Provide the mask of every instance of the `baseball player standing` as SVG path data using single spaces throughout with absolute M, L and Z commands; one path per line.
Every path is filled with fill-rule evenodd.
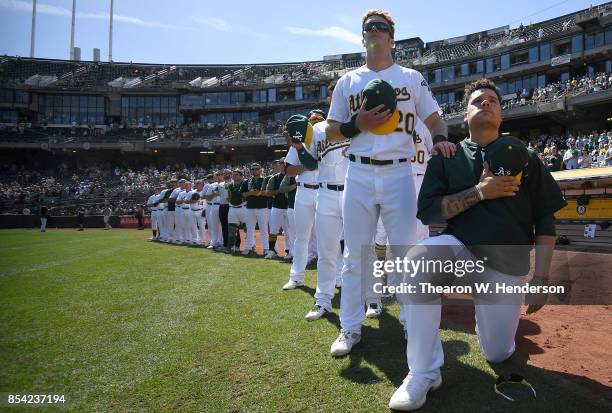
M 286 169 L 285 174 L 290 177 L 295 176 L 297 187 L 293 216 L 293 221 L 295 225 L 293 233 L 294 233 L 293 258 L 289 281 L 283 286 L 283 290 L 288 290 L 293 289 L 304 284 L 304 273 L 309 260 L 309 245 L 314 233 L 312 230 L 314 225 L 316 209 L 316 201 L 317 191 L 319 187 L 318 182 L 318 170 L 309 171 L 301 165 L 296 149 L 292 147 L 289 150 L 285 159 Z M 308 147 L 311 142 L 307 142 Z
M 180 179 L 178 182 L 178 186 L 176 186 L 177 181 L 173 180 L 172 183 L 174 188 L 172 190 L 169 196 L 168 201 L 167 219 L 166 223 L 168 228 L 168 242 L 173 242 L 173 238 L 176 242 L 177 238 L 174 236 L 176 235 L 177 219 L 176 204 L 177 198 L 180 192 L 184 190 L 185 179 Z
M 166 236 L 167 204 L 167 200 L 166 193 L 171 190 L 167 188 L 163 188 L 155 200 L 153 204 L 157 209 L 158 213 L 158 241 L 162 242 L 166 242 Z
M 205 241 L 205 229 L 206 223 L 205 214 L 206 202 L 204 198 L 204 184 L 202 180 L 197 180 L 195 183 L 195 190 L 198 195 L 196 198 L 197 202 L 191 205 L 191 211 L 194 217 L 197 228 L 195 238 L 195 245 L 200 246 L 200 248 Z
M 48 208 L 44 205 L 40 207 L 40 222 L 41 220 L 40 232 L 46 232 L 46 228 L 48 217 Z
M 361 339 L 361 326 L 365 316 L 365 295 L 362 280 L 370 275 L 372 265 L 368 262 L 379 216 L 387 229 L 390 245 L 400 247 L 391 253 L 395 257 L 403 256 L 401 249 L 414 243 L 416 226 L 416 199 L 409 159 L 415 154 L 412 134 L 416 117 L 422 119 L 434 137 L 434 150 L 440 149 L 448 157 L 456 147 L 447 141 L 447 127 L 438 112 L 439 107 L 422 75 L 418 72 L 393 63 L 391 52 L 394 46 L 394 21 L 386 10 L 374 9 L 366 12 L 362 19 L 363 44 L 366 49 L 366 65 L 347 73 L 340 78 L 333 93 L 326 131 L 327 139 L 332 142 L 352 140 L 348 151 L 350 163 L 348 168 L 345 188 L 343 210 L 346 253 L 342 276 L 342 287 L 340 317 L 341 332 L 330 348 L 332 356 L 346 355 Z
M 280 185 L 284 177 L 284 165 L 283 160 L 275 160 L 273 164 L 275 174 L 270 177 L 267 187 L 267 193 L 272 199 L 272 208 L 270 213 L 269 232 L 269 241 L 268 254 L 264 257 L 267 259 L 273 259 L 278 257 L 278 252 L 276 249 L 276 243 L 278 234 L 282 228 L 286 238 L 288 223 L 287 211 L 288 203 L 286 194 L 279 192 Z
M 192 182 L 186 182 L 186 189 L 185 187 L 186 194 L 183 199 L 184 229 L 184 243 L 187 245 L 196 245 L 197 233 L 197 224 L 193 212 L 193 208 L 196 207 L 199 197 L 196 190 L 192 188 Z
M 466 86 L 464 98 L 467 108 L 464 117 L 468 125 L 470 136 L 458 144 L 456 156 L 448 159 L 433 155 L 428 165 L 418 201 L 418 216 L 425 224 L 447 222 L 445 234 L 426 239 L 408 252 L 406 259 L 441 260 L 484 262 L 483 271 L 461 276 L 450 273 L 451 282 L 486 283 L 493 289 L 500 285 L 521 286 L 530 269 L 530 252 L 535 241 L 535 273 L 531 285 L 546 285 L 555 241 L 555 212 L 566 205 L 558 186 L 537 156 L 518 139 L 499 135 L 501 120 L 500 91 L 489 79 L 481 79 Z M 444 359 L 439 334 L 441 311 L 440 293 L 402 294 L 400 304 L 410 306 L 406 313 L 408 376 L 392 396 L 388 407 L 409 412 L 425 404 L 427 392 L 440 386 L 442 382 L 440 371 Z M 476 331 L 480 348 L 489 362 L 499 363 L 511 356 L 515 350 L 515 336 L 519 321 L 523 294 L 492 294 L 474 289 L 473 294 L 476 317 Z M 440 274 L 428 274 L 420 271 L 402 280 L 408 283 L 426 283 L 434 276 L 441 281 Z M 542 305 L 528 305 L 527 314 L 538 310 Z
M 176 200 L 176 219 L 175 223 L 176 229 L 176 244 L 189 244 L 189 228 L 188 228 L 190 216 L 190 209 L 189 200 L 191 189 L 191 182 L 185 180 L 182 189 L 179 193 Z
M 239 245 L 240 238 L 239 227 L 241 224 L 246 223 L 246 205 L 243 198 L 243 192 L 247 192 L 248 190 L 243 179 L 243 172 L 239 169 L 235 169 L 233 172 L 233 178 L 232 182 L 226 182 L 225 186 L 228 194 L 229 207 L 228 222 L 228 243 L 229 247 L 226 252 L 235 253 L 239 252 L 237 245 Z
M 295 221 L 294 214 L 295 198 L 297 187 L 295 177 L 291 177 L 285 176 L 281 182 L 279 189 L 279 192 L 286 194 L 287 198 L 287 229 L 284 233 L 285 239 L 285 248 L 286 254 L 283 260 L 290 261 L 293 259 L 293 250 L 295 235 Z
M 159 213 L 158 206 L 156 203 L 159 198 L 160 188 L 156 188 L 154 193 L 148 199 L 146 204 L 150 211 L 151 217 L 151 222 L 152 236 L 151 240 L 157 240 L 160 235 L 158 230 L 159 222 L 158 224 Z
M 172 227 L 170 215 L 170 195 L 174 190 L 178 182 L 174 179 L 168 182 L 168 188 L 164 189 L 160 193 L 159 199 L 155 202 L 160 212 L 160 241 L 165 242 L 171 242 L 172 232 Z
M 106 205 L 103 210 L 103 218 L 105 226 L 104 230 L 108 230 L 112 229 L 112 227 L 109 222 L 112 214 L 112 210 L 110 206 L 111 205 Z
M 267 196 L 265 196 L 265 189 L 263 186 L 264 179 L 262 176 L 262 168 L 259 164 L 255 163 L 251 167 L 252 177 L 247 181 L 246 186 L 247 191 L 243 192 L 243 197 L 246 198 L 246 214 L 247 236 L 247 244 L 242 254 L 246 256 L 251 255 L 256 255 L 254 250 L 255 244 L 255 230 L 257 224 L 259 226 L 260 236 L 264 255 L 267 254 L 269 241 L 268 236 L 268 216 L 269 216 Z
M 416 118 L 413 133 L 413 139 L 415 147 L 415 155 L 411 158 L 412 174 L 413 180 L 415 187 L 415 192 L 418 197 L 433 145 L 431 135 L 424 123 Z M 369 287 L 366 291 L 366 318 L 378 318 L 382 312 L 382 308 L 381 295 L 376 293 Z M 381 218 L 378 219 L 377 228 L 375 239 L 375 247 L 377 258 L 384 261 L 387 257 L 387 250 L 388 238 Z M 425 225 L 417 219 L 416 241 L 421 241 L 429 236 L 429 227 Z M 405 318 L 403 313 L 400 313 L 400 321 L 404 324 Z
M 226 189 L 227 184 L 231 183 L 232 177 L 232 171 L 228 169 L 223 169 L 223 179 L 222 183 L 221 192 L 219 211 L 219 218 L 221 225 L 222 229 L 223 247 L 218 251 L 225 252 L 228 248 L 228 222 L 229 208 L 228 195 Z
M 338 260 L 342 261 L 341 242 L 343 232 L 342 203 L 344 183 L 349 160 L 342 152 L 350 145 L 349 139 L 332 143 L 326 140 L 325 135 L 326 121 L 321 121 L 310 127 L 309 119 L 300 115 L 293 115 L 287 122 L 287 130 L 292 141 L 291 146 L 296 149 L 301 163 L 304 167 L 310 170 L 318 169 L 319 190 L 317 196 L 315 227 L 317 235 L 317 249 L 319 253 L 317 264 L 317 286 L 315 296 L 315 304 L 305 317 L 307 321 L 315 321 L 332 310 L 332 301 L 338 273 Z M 305 147 L 303 140 L 299 136 L 308 137 L 311 133 L 312 137 L 309 147 Z M 316 116 L 321 114 L 312 114 Z
M 223 246 L 222 231 L 221 222 L 219 216 L 219 212 L 221 189 L 220 183 L 222 179 L 221 173 L 218 171 L 214 173 L 214 182 L 209 185 L 206 189 L 205 198 L 208 202 L 208 206 L 206 212 L 206 216 L 210 240 L 209 249 L 215 249 Z
M 226 179 L 225 176 L 226 176 L 225 172 L 220 171 L 218 177 L 217 187 L 219 203 L 218 213 L 219 221 L 219 241 L 220 245 L 214 250 L 217 252 L 225 252 L 226 249 L 225 245 L 227 241 L 227 230 L 229 209 L 228 200 L 228 195 L 225 183 Z

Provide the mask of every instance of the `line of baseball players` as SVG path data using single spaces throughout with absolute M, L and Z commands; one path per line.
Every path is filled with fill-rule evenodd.
M 151 214 L 153 241 L 208 248 L 218 252 L 236 253 L 240 252 L 241 239 L 239 231 L 242 227 L 246 232 L 246 245 L 241 254 L 247 256 L 258 256 L 255 252 L 256 230 L 259 229 L 262 249 L 266 259 L 281 258 L 289 262 L 293 258 L 295 180 L 287 180 L 282 188 L 284 173 L 283 159 L 274 161 L 272 174 L 264 177 L 262 167 L 257 162 L 251 165 L 251 178 L 245 179 L 242 169 L 217 171 L 207 176 L 206 181 L 198 180 L 193 183 L 185 179 L 174 179 L 167 183 L 167 187 L 159 187 L 146 201 Z M 316 247 L 314 233 L 308 243 L 307 261 L 311 267 L 316 260 Z M 285 249 L 284 254 L 277 243 L 277 236 L 284 233 Z
M 307 243 L 313 232 L 317 242 L 318 259 L 317 264 L 317 285 L 314 305 L 304 318 L 308 321 L 314 321 L 332 311 L 332 300 L 334 296 L 334 287 L 342 287 L 342 269 L 344 264 L 344 224 L 342 204 L 349 161 L 347 151 L 351 145 L 349 140 L 331 143 L 326 140 L 325 130 L 328 125 L 323 112 L 319 110 L 312 110 L 307 116 L 293 115 L 287 122 L 287 138 L 290 145 L 290 149 L 285 159 L 286 181 L 294 176 L 297 189 L 294 208 L 295 226 L 294 256 L 288 282 L 283 286 L 283 290 L 291 290 L 304 285 L 304 271 L 306 267 Z M 417 119 L 412 134 L 416 154 L 410 159 L 412 166 L 412 175 L 417 194 L 420 189 L 432 146 L 431 134 L 423 122 Z M 365 317 L 370 318 L 378 318 L 382 312 L 381 294 L 374 293 L 374 283 L 379 281 L 372 275 L 364 289 L 365 297 Z M 387 236 L 381 217 L 377 222 L 376 235 L 369 246 L 375 245 L 368 253 L 383 261 L 387 256 Z M 306 123 L 312 124 L 312 138 L 304 142 L 291 142 L 292 133 L 305 136 L 298 128 L 310 128 Z M 429 237 L 429 228 L 418 221 L 417 227 L 417 239 L 421 240 Z M 328 102 L 335 87 L 335 82 L 328 87 Z M 361 295 L 361 289 L 350 292 L 343 292 L 344 296 L 351 294 Z M 364 273 L 372 271 L 370 266 Z

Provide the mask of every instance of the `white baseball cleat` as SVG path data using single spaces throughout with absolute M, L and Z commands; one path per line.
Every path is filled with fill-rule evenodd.
M 272 259 L 277 258 L 277 255 L 275 251 L 271 250 L 269 250 L 266 254 L 264 258 L 267 259 Z
M 369 304 L 365 316 L 370 319 L 376 318 L 379 318 L 382 313 L 382 309 L 380 305 L 376 303 L 373 303 Z
M 320 305 L 316 304 L 315 304 L 313 308 L 309 311 L 305 317 L 306 321 L 313 321 L 317 320 L 330 311 Z
M 289 280 L 282 288 L 284 290 L 289 290 L 297 288 L 299 286 L 303 286 L 304 284 L 304 282 L 300 281 Z
M 249 249 L 245 249 L 241 254 L 244 256 L 249 256 L 251 252 L 251 250 Z
M 434 380 L 425 377 L 420 375 L 414 375 L 410 372 L 399 388 L 395 392 L 391 398 L 389 404 L 390 409 L 402 411 L 410 411 L 418 409 L 424 405 L 426 401 L 426 397 L 429 390 L 436 390 L 441 386 L 442 382 L 441 376 Z
M 359 333 L 352 333 L 348 331 L 341 330 L 338 338 L 331 344 L 330 352 L 332 356 L 337 357 L 343 356 L 347 354 L 351 351 L 354 346 L 360 342 L 361 336 Z

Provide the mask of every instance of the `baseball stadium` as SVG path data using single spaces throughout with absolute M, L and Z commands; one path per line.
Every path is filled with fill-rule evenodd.
M 463 25 L 480 31 L 432 41 L 410 28 L 413 37 L 400 37 L 399 5 L 351 4 L 353 43 L 344 53 L 321 55 L 318 60 L 214 64 L 199 56 L 191 63 L 114 61 L 111 54 L 134 40 L 112 34 L 123 24 L 150 24 L 114 11 L 123 0 L 103 2 L 104 15 L 79 11 L 77 1 L 0 0 L 0 22 L 9 26 L 11 13 L 27 14 L 30 57 L 7 53 L 16 39 L 0 40 L 0 277 L 0 409 L 4 411 L 371 412 L 419 410 L 425 412 L 612 412 L 612 21 L 612 2 L 535 4 L 498 27 L 485 27 L 476 7 L 471 21 Z M 90 61 L 75 43 L 75 21 L 91 18 L 108 22 L 108 60 L 95 47 Z M 45 15 L 71 20 L 69 58 L 40 57 L 35 48 L 46 43 Z M 479 288 L 483 278 L 509 290 L 489 296 Z M 439 261 L 437 271 L 414 266 L 410 275 L 398 264 Z M 225 34 L 227 22 L 212 17 L 207 21 Z M 322 34 L 310 29 L 289 28 L 290 33 Z M 156 30 L 183 30 L 162 22 Z M 534 21 L 544 6 L 548 17 Z M 290 15 L 303 12 L 287 4 Z M 479 275 L 465 265 L 475 262 Z M 243 28 L 242 36 L 258 38 Z

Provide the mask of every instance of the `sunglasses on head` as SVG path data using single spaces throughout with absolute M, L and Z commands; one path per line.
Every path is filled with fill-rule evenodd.
M 391 30 L 390 27 L 387 23 L 383 22 L 375 21 L 370 21 L 363 26 L 363 33 L 371 31 L 375 28 L 379 31 L 389 32 L 389 34 Z

